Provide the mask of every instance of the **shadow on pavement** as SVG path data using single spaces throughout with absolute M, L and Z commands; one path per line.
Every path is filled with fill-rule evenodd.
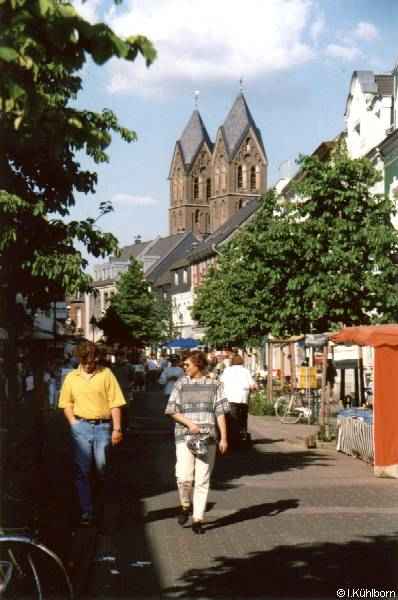
M 390 536 L 380 536 L 341 544 L 331 543 L 307 545 L 278 546 L 269 551 L 253 553 L 244 558 L 215 557 L 213 566 L 208 569 L 187 571 L 180 579 L 180 584 L 164 590 L 164 598 L 216 598 L 225 597 L 229 599 L 254 598 L 329 598 L 344 597 L 344 595 L 336 596 L 337 590 L 344 590 L 345 598 L 353 597 L 353 590 L 363 590 L 363 595 L 357 597 L 394 597 L 398 582 L 398 573 L 396 567 L 396 557 L 398 546 L 395 533 Z M 381 596 L 371 595 L 372 590 L 383 592 L 390 590 L 392 594 Z M 370 590 L 366 596 L 365 590 Z
M 288 500 L 283 500 L 246 507 L 226 516 L 217 519 L 216 521 L 205 526 L 205 531 L 236 524 L 241 522 L 259 518 L 266 516 L 273 516 L 285 511 L 299 507 L 299 501 L 296 499 L 290 499 Z

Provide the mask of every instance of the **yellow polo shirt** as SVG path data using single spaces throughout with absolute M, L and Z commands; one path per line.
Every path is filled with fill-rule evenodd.
M 115 377 L 109 368 L 103 368 L 98 370 L 88 379 L 82 375 L 81 367 L 79 367 L 67 374 L 61 389 L 59 401 L 59 408 L 72 407 L 75 415 L 87 419 L 111 419 L 111 408 L 121 407 L 126 404 L 123 394 Z

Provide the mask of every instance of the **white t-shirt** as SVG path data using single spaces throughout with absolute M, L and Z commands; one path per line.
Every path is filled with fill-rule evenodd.
M 149 358 L 151 359 L 147 359 L 146 365 L 148 370 L 154 370 L 159 368 L 158 361 L 155 359 Z
M 220 378 L 224 386 L 224 392 L 228 402 L 237 403 L 241 403 L 248 404 L 248 398 L 251 386 L 255 385 L 255 382 L 248 369 L 247 369 L 241 365 L 233 365 L 225 368 Z

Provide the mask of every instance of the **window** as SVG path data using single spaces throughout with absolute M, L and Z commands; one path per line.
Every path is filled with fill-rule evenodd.
M 237 185 L 238 189 L 240 189 L 242 188 L 243 178 L 242 171 L 242 167 L 243 166 L 239 165 L 237 171 Z
M 255 166 L 252 166 L 250 170 L 250 190 L 256 190 L 256 170 Z
M 219 176 L 220 172 L 218 166 L 215 171 L 215 192 L 218 193 L 219 189 Z
M 206 196 L 207 202 L 210 199 L 211 195 L 211 180 L 209 177 L 206 181 Z
M 250 153 L 251 147 L 251 140 L 249 136 L 246 140 L 246 152 L 249 153 Z
M 195 177 L 193 181 L 193 196 L 194 200 L 197 200 L 199 197 L 199 181 L 198 177 Z
M 174 283 L 177 287 L 179 284 L 179 275 L 178 271 L 175 271 L 174 274 Z
M 185 269 L 183 271 L 183 283 L 186 284 L 188 283 L 188 271 L 189 270 Z

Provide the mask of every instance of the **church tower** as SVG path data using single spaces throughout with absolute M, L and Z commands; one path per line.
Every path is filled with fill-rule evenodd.
M 171 235 L 188 231 L 192 231 L 199 238 L 204 236 L 210 232 L 210 215 L 209 202 L 211 195 L 212 176 L 211 171 L 212 148 L 213 146 L 198 110 L 194 110 L 192 115 L 175 147 L 169 175 L 170 187 L 169 230 Z
M 218 131 L 212 155 L 212 186 L 213 192 L 210 199 L 210 227 L 213 232 L 236 213 L 251 199 L 256 197 L 260 198 L 265 192 L 267 188 L 267 173 L 268 161 L 261 134 L 250 112 L 242 91 L 237 97 L 223 124 Z
M 228 220 L 253 198 L 260 198 L 267 190 L 267 173 L 268 161 L 261 134 L 252 116 L 242 91 L 238 95 L 222 126 L 218 130 L 214 147 L 211 141 L 199 112 L 196 108 L 175 146 L 169 174 L 170 188 L 169 231 L 171 235 L 191 231 L 200 238 L 212 233 Z

